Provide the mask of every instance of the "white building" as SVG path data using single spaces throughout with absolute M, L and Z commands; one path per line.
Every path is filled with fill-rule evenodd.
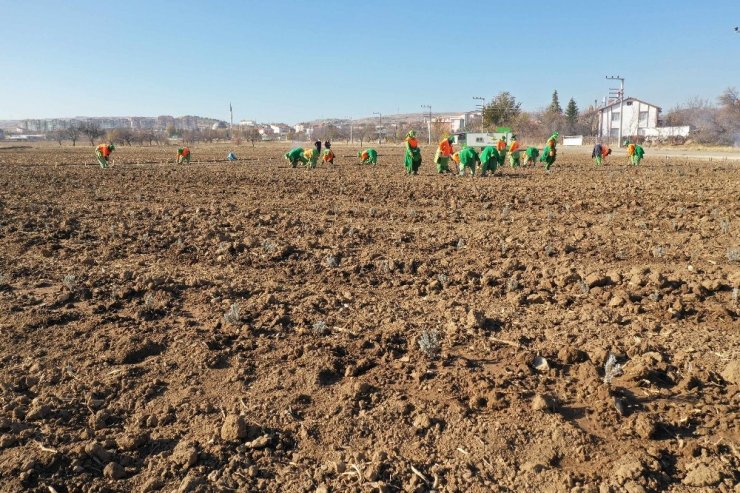
M 654 129 L 658 127 L 659 117 L 662 108 L 631 97 L 624 99 L 622 107 L 623 116 L 621 116 L 623 137 L 642 135 L 646 135 L 651 131 L 647 129 Z M 617 138 L 619 134 L 620 112 L 620 102 L 616 101 L 605 106 L 599 110 L 600 117 L 599 124 L 599 137 L 606 137 Z
M 463 114 L 454 116 L 438 117 L 432 117 L 432 123 L 440 130 L 454 134 L 464 131 L 466 124 L 475 114 L 473 112 L 468 114 Z
M 451 127 L 450 129 L 452 133 L 457 133 L 462 131 L 466 128 L 466 123 L 469 119 L 467 114 L 456 116 L 450 118 L 451 122 Z

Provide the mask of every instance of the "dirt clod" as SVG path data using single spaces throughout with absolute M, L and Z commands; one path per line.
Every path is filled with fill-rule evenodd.
M 246 438 L 248 434 L 248 426 L 244 416 L 233 414 L 225 418 L 220 430 L 220 435 L 223 440 L 229 441 L 233 441 Z
M 117 480 L 123 479 L 126 475 L 125 469 L 119 464 L 115 462 L 109 462 L 104 468 L 103 473 L 105 477 L 110 479 Z
M 721 481 L 722 477 L 718 470 L 705 464 L 699 464 L 688 472 L 682 482 L 688 486 L 703 487 L 713 486 L 717 484 Z
M 541 394 L 536 394 L 531 402 L 531 406 L 532 410 L 537 411 L 549 411 L 551 408 L 551 402 L 548 397 Z

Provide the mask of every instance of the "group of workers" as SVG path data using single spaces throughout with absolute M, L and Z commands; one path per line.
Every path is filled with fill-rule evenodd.
M 309 168 L 315 168 L 317 165 L 319 157 L 321 157 L 324 163 L 333 164 L 336 156 L 331 147 L 331 142 L 328 140 L 324 142 L 324 150 L 322 156 L 322 142 L 318 139 L 314 144 L 314 148 L 306 150 L 299 147 L 293 149 L 284 155 L 284 158 L 289 161 L 291 167 L 295 168 L 300 163 L 305 165 Z
M 478 152 L 472 147 L 464 147 L 456 152 L 453 149 L 454 137 L 450 136 L 444 139 L 439 144 L 434 159 L 438 173 L 451 173 L 449 161 L 451 160 L 457 164 L 459 175 L 466 175 L 466 168 L 474 176 L 478 165 L 480 166 L 480 174 L 485 177 L 489 171 L 493 174 L 504 165 L 508 153 L 510 167 L 515 168 L 523 166 L 534 166 L 538 158 L 544 164 L 545 170 L 549 172 L 556 159 L 558 132 L 554 132 L 550 137 L 542 153 L 535 147 L 529 147 L 523 149 L 516 136 L 512 136 L 512 141 L 508 144 L 504 135 L 500 137 L 495 146 L 491 145 L 485 146 Z M 409 138 L 407 135 L 407 157 L 408 157 Z M 524 163 L 522 163 L 522 151 L 524 155 Z
M 623 142 L 627 149 L 628 163 L 633 166 L 638 166 L 645 153 L 644 149 L 640 144 L 632 143 L 628 139 Z M 592 150 L 592 157 L 596 166 L 598 167 L 602 165 L 604 159 L 612 153 L 612 151 L 606 144 L 597 143 Z
M 96 149 L 96 154 L 97 160 L 101 168 L 109 168 L 109 161 L 111 154 L 116 148 L 112 142 L 107 144 L 100 144 Z M 188 147 L 183 146 L 179 148 L 178 147 L 176 160 L 178 164 L 189 164 L 191 159 L 191 153 Z M 234 160 L 237 158 L 231 159 L 228 158 L 234 153 L 230 152 L 226 159 Z
M 321 141 L 317 140 L 314 144 L 314 148 L 306 150 L 300 147 L 294 148 L 284 154 L 284 159 L 288 161 L 291 167 L 296 168 L 300 163 L 310 169 L 315 168 L 317 165 L 319 156 L 321 155 Z M 362 164 L 377 164 L 377 150 L 370 148 L 363 151 L 359 151 L 357 155 Z M 331 147 L 331 142 L 328 140 L 324 142 L 324 151 L 322 157 L 323 162 L 333 165 L 336 156 Z
M 548 174 L 556 159 L 558 132 L 554 132 L 548 139 L 542 153 L 538 148 L 530 146 L 523 150 L 516 136 L 512 136 L 511 143 L 507 143 L 505 136 L 501 136 L 495 146 L 489 145 L 481 148 L 480 153 L 472 147 L 463 146 L 458 152 L 453 150 L 454 136 L 448 136 L 439 143 L 434 157 L 437 173 L 452 173 L 450 159 L 457 165 L 457 173 L 464 176 L 467 170 L 474 176 L 479 165 L 481 176 L 487 176 L 488 172 L 494 173 L 504 165 L 508 154 L 510 167 L 535 166 L 538 157 Z M 292 168 L 296 168 L 299 163 L 310 169 L 316 167 L 320 156 L 324 163 L 334 164 L 335 155 L 328 140 L 323 143 L 324 150 L 322 155 L 322 141 L 316 140 L 313 148 L 306 150 L 298 146 L 283 155 Z M 404 142 L 404 166 L 407 175 L 417 175 L 422 162 L 421 153 L 415 132 L 411 129 L 406 136 Z M 641 145 L 625 140 L 629 165 L 638 166 L 645 152 Z M 99 144 L 96 150 L 96 156 L 101 168 L 108 168 L 110 155 L 115 149 L 115 144 Z M 592 150 L 592 157 L 596 166 L 601 166 L 605 158 L 613 152 L 606 144 L 597 143 Z M 377 164 L 377 151 L 371 147 L 356 154 L 362 164 Z M 177 164 L 190 164 L 191 150 L 184 146 L 177 149 Z M 227 156 L 228 162 L 237 160 L 235 153 L 230 150 Z M 522 164 L 522 151 L 525 155 Z

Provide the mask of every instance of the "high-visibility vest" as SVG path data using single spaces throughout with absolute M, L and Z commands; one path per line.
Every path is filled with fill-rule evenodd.
M 111 153 L 112 152 L 107 144 L 102 144 L 97 147 L 97 150 L 101 152 L 106 159 Z

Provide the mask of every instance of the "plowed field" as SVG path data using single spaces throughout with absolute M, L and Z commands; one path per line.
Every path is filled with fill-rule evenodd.
M 688 491 L 695 487 L 732 492 L 740 479 L 739 351 L 740 347 L 740 163 L 647 157 L 638 169 L 625 166 L 623 157 L 611 156 L 603 168 L 595 168 L 587 156 L 562 151 L 550 175 L 538 169 L 504 169 L 500 176 L 467 178 L 434 174 L 431 148 L 426 148 L 419 177 L 403 176 L 401 146 L 381 146 L 378 167 L 356 165 L 356 148 L 337 146 L 337 165 L 292 169 L 281 159 L 286 148 L 273 145 L 240 146 L 238 163 L 208 162 L 225 158 L 226 146 L 194 147 L 191 165 L 162 164 L 173 159 L 173 148 L 118 147 L 111 169 L 95 167 L 90 146 L 0 149 L 0 490 L 9 492 L 200 491 L 396 492 L 552 491 L 592 492 Z

